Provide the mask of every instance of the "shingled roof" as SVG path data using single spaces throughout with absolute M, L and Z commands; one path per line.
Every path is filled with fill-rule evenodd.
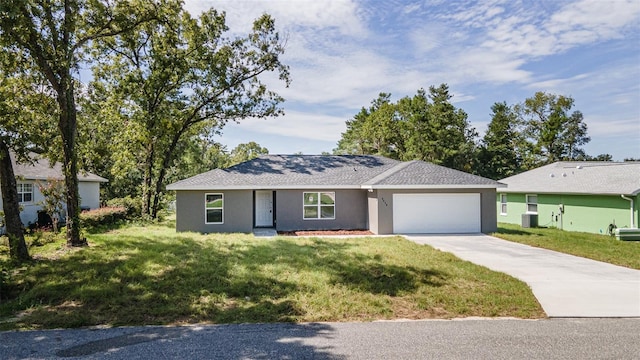
M 640 162 L 557 162 L 500 180 L 509 186 L 505 189 L 499 191 L 504 192 L 570 194 L 636 195 L 640 193 Z
M 402 162 L 380 156 L 361 155 L 265 155 L 226 169 L 217 169 L 168 185 L 167 190 L 278 189 L 318 189 L 405 188 L 419 187 L 423 188 L 452 187 L 500 187 L 498 182 L 421 161 Z
M 11 154 L 11 158 L 15 175 L 26 180 L 46 180 L 48 179 L 63 180 L 64 176 L 62 169 L 61 164 L 57 163 L 52 166 L 49 161 L 49 160 L 42 158 L 35 154 L 31 155 L 33 163 L 16 163 L 13 154 Z M 108 180 L 97 175 L 87 172 L 78 174 L 78 180 L 88 182 L 107 182 Z

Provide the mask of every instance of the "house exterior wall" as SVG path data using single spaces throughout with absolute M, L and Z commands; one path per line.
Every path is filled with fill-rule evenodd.
M 45 201 L 44 197 L 40 191 L 38 185 L 39 183 L 43 183 L 45 181 L 22 180 L 17 183 L 27 184 L 31 184 L 33 191 L 32 201 L 20 203 L 21 209 L 20 218 L 25 226 L 36 223 L 38 219 L 38 211 L 43 209 L 42 203 Z M 81 181 L 79 184 L 79 191 L 81 207 L 84 208 L 95 209 L 100 207 L 100 199 L 99 182 L 87 182 Z M 0 198 L 0 210 L 3 206 L 1 196 Z
M 96 209 L 100 207 L 100 195 L 99 182 L 79 182 L 79 194 L 80 198 L 81 208 Z
M 375 217 L 378 220 L 376 232 L 372 228 L 371 231 L 377 234 L 393 234 L 393 194 L 417 194 L 440 193 L 480 193 L 481 207 L 481 231 L 484 233 L 489 233 L 497 230 L 497 222 L 495 209 L 496 197 L 496 193 L 495 189 L 437 189 L 415 190 L 377 190 L 369 196 L 377 200 L 377 207 L 368 209 L 371 211 L 377 211 L 377 215 L 369 215 L 370 219 Z M 375 203 L 371 198 L 369 204 Z
M 379 214 L 378 205 L 379 207 L 378 199 L 378 195 L 377 190 L 372 190 L 374 191 L 367 192 L 367 201 L 368 205 L 367 209 L 369 230 L 375 234 L 379 234 Z
M 248 233 L 252 231 L 253 227 L 253 190 L 231 190 L 219 191 L 215 190 L 201 191 L 192 191 L 182 190 L 176 192 L 176 229 L 178 232 L 185 231 L 191 231 L 203 233 L 228 232 L 243 232 Z M 212 193 L 223 193 L 223 224 L 206 224 L 205 219 L 205 194 Z
M 531 194 L 537 195 L 538 203 L 538 225 L 542 227 L 556 227 L 564 230 L 606 234 L 610 223 L 620 227 L 631 227 L 631 217 L 630 202 L 617 195 L 580 195 L 558 194 Z M 497 197 L 497 216 L 499 222 L 521 224 L 521 215 L 526 212 L 526 193 L 507 193 L 507 215 L 501 214 L 500 196 Z M 635 196 L 634 201 L 634 218 L 635 226 L 638 227 L 640 196 Z M 565 213 L 559 214 L 559 208 L 562 203 Z
M 367 194 L 366 190 L 355 189 L 341 190 L 324 189 L 322 190 L 276 190 L 276 230 L 281 231 L 308 230 L 336 230 L 345 229 L 356 230 L 368 228 L 367 217 Z M 309 220 L 303 219 L 303 193 L 308 191 L 329 192 L 335 192 L 335 219 L 325 219 Z

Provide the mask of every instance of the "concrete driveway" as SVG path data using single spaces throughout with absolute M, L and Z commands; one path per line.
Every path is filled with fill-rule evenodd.
M 552 251 L 511 242 L 482 234 L 471 235 L 406 235 L 406 238 L 420 244 L 426 244 L 443 251 L 452 253 L 460 258 L 488 268 L 508 274 L 527 283 L 549 317 L 640 317 L 640 271 Z

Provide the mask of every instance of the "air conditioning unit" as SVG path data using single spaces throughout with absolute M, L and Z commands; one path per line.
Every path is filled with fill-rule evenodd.
M 538 226 L 538 215 L 536 214 L 522 214 L 522 219 L 521 226 L 524 228 L 534 228 Z

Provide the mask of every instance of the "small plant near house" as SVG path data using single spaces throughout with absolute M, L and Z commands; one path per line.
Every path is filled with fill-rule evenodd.
M 45 183 L 37 182 L 38 189 L 44 197 L 44 200 L 40 203 L 45 211 L 51 217 L 54 234 L 58 232 L 58 223 L 64 212 L 65 198 L 65 189 L 64 180 L 48 179 Z
M 37 228 L 31 231 L 29 235 L 30 240 L 30 247 L 40 247 L 57 241 L 65 237 L 57 231 L 50 231 L 50 228 L 45 227 L 43 228 Z

